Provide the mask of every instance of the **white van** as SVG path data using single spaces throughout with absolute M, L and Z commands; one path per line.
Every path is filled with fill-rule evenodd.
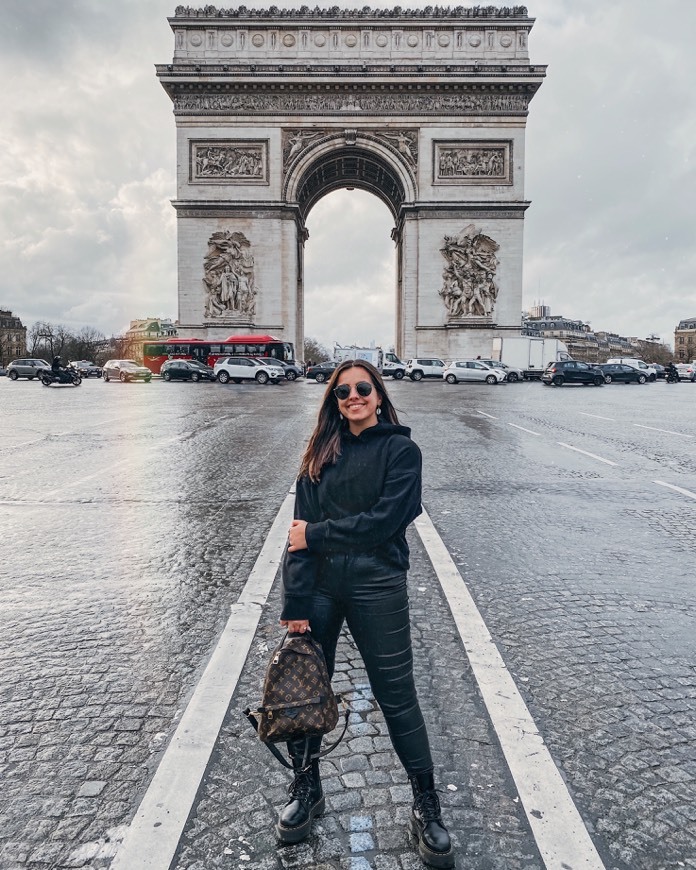
M 657 377 L 657 372 L 655 368 L 636 358 L 612 358 L 606 361 L 609 364 L 624 364 L 640 370 L 645 374 L 647 379 L 652 382 L 656 381 Z

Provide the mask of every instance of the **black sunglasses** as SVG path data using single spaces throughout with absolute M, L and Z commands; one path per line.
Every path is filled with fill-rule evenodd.
M 333 389 L 333 392 L 337 399 L 342 400 L 346 400 L 350 395 L 352 387 L 346 384 L 341 384 Z M 355 388 L 359 396 L 366 397 L 370 395 L 373 389 L 373 384 L 366 381 L 356 383 Z

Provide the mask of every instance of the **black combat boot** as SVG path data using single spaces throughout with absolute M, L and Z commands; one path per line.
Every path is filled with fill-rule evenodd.
M 305 740 L 287 742 L 294 769 L 294 779 L 289 789 L 290 800 L 280 814 L 276 829 L 278 837 L 283 843 L 296 843 L 306 838 L 309 833 L 313 818 L 324 812 L 325 804 L 319 771 L 319 759 L 305 760 Z
M 414 796 L 414 801 L 409 822 L 409 830 L 418 843 L 418 849 L 420 856 L 425 863 L 436 868 L 450 868 L 454 866 L 454 853 L 449 835 L 442 821 L 440 803 L 435 790 L 433 772 L 428 772 L 409 776 Z

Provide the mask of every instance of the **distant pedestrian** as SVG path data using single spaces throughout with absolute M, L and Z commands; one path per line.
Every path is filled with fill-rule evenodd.
M 405 528 L 421 513 L 421 454 L 407 427 L 401 427 L 379 371 L 367 360 L 342 361 L 330 378 L 301 466 L 296 488 L 295 517 L 289 531 L 289 543 L 283 563 L 283 604 L 280 622 L 292 633 L 310 630 L 323 649 L 330 675 L 334 670 L 337 641 L 345 620 L 362 657 L 374 695 L 384 715 L 392 744 L 411 781 L 414 800 L 409 824 L 423 860 L 434 867 L 454 867 L 454 853 L 443 821 L 435 786 L 429 740 L 414 685 L 406 572 L 410 564 Z M 312 762 L 304 768 L 305 739 L 287 742 L 295 773 L 288 803 L 282 811 L 275 831 L 283 842 L 298 842 L 308 835 L 313 818 L 325 809 L 317 756 L 321 738 L 309 737 Z

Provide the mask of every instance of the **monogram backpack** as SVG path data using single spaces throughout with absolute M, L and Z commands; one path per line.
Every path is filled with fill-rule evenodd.
M 266 671 L 261 703 L 254 712 L 247 708 L 244 713 L 258 733 L 259 738 L 285 766 L 291 767 L 272 744 L 326 734 L 335 728 L 339 719 L 338 702 L 341 698 L 335 695 L 332 689 L 322 648 L 309 632 L 302 634 L 287 634 L 273 652 Z M 320 753 L 319 757 L 329 753 L 343 738 L 347 725 L 349 712 L 344 704 L 345 723 L 342 735 L 326 750 Z

